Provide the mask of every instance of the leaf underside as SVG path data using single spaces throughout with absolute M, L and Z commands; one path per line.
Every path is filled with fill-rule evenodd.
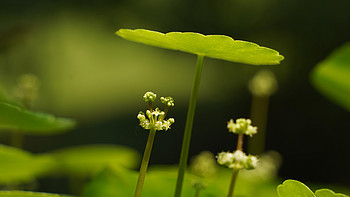
M 0 103 L 0 129 L 10 129 L 30 134 L 41 135 L 51 134 L 65 131 L 74 127 L 75 125 L 75 121 L 71 119 L 61 118 L 57 118 L 51 115 L 43 113 L 29 111 L 21 108 L 21 107 L 13 105 L 6 103 Z
M 131 29 L 120 29 L 115 33 L 119 36 L 127 40 L 167 49 L 177 50 L 203 56 L 235 62 L 256 65 L 273 65 L 278 64 L 285 58 L 274 50 L 269 48 L 260 46 L 254 43 L 245 41 L 235 40 L 228 36 L 220 35 L 203 35 L 198 33 L 188 32 L 172 32 L 164 34 L 159 32 L 149 30 L 141 29 L 129 30 Z

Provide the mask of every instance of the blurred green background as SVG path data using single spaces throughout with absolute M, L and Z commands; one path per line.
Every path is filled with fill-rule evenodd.
M 247 83 L 259 69 L 269 69 L 276 75 L 280 89 L 271 97 L 267 129 L 267 150 L 277 150 L 283 156 L 283 163 L 279 173 L 280 177 L 297 179 L 304 182 L 318 182 L 350 185 L 349 131 L 350 113 L 322 96 L 310 84 L 309 75 L 313 67 L 336 48 L 349 41 L 350 29 L 350 1 L 344 0 L 325 1 L 245 0 L 151 0 L 135 1 L 131 0 L 101 1 L 94 0 L 76 1 L 32 1 L 14 0 L 0 2 L 0 82 L 10 95 L 20 75 L 30 73 L 37 75 L 40 80 L 39 98 L 34 105 L 33 109 L 76 119 L 79 124 L 74 131 L 56 136 L 36 137 L 26 136 L 25 149 L 38 153 L 73 145 L 96 143 L 109 143 L 125 145 L 142 152 L 148 135 L 138 125 L 137 112 L 146 108 L 141 96 L 150 89 L 160 96 L 174 96 L 175 106 L 168 115 L 177 119 L 171 131 L 159 133 L 156 138 L 150 164 L 178 164 L 188 102 L 194 73 L 196 57 L 188 54 L 145 46 L 123 40 L 113 34 L 120 28 L 144 28 L 163 32 L 176 31 L 191 31 L 206 34 L 224 34 L 240 40 L 251 41 L 277 50 L 286 57 L 280 66 L 252 66 L 205 58 L 202 80 L 194 125 L 190 156 L 195 155 L 204 150 L 209 150 L 215 153 L 233 149 L 235 137 L 226 132 L 226 122 L 231 118 L 250 117 L 251 95 L 248 90 Z M 7 136 L 1 133 L 0 142 L 6 144 Z

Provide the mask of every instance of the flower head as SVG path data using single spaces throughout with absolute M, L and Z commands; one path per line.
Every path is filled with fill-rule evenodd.
M 143 99 L 147 102 L 151 102 L 155 101 L 156 97 L 156 94 L 152 92 L 148 91 L 150 92 L 146 92 L 143 97 Z
M 271 71 L 267 70 L 261 70 L 253 77 L 249 83 L 249 89 L 252 93 L 253 94 L 262 97 L 268 97 L 277 91 L 278 85 L 277 81 L 274 75 Z
M 252 135 L 257 133 L 257 127 L 251 125 L 252 121 L 250 119 L 246 119 L 240 118 L 236 120 L 236 123 L 234 123 L 233 119 L 229 119 L 231 120 L 227 122 L 227 127 L 229 131 L 237 134 L 243 134 L 247 135 L 252 136 Z
M 171 97 L 161 97 L 160 99 L 162 103 L 168 106 L 169 107 L 173 107 L 174 105 L 174 99 Z
M 169 130 L 171 125 L 175 122 L 175 118 L 170 118 L 166 120 L 165 119 L 166 112 L 162 111 L 158 108 L 154 109 L 154 111 L 151 107 L 150 109 L 146 110 L 146 116 L 141 110 L 137 116 L 140 122 L 140 126 L 147 130 L 151 130 L 152 129 L 160 131 L 161 130 L 165 130 L 165 131 Z M 149 102 L 153 102 L 156 98 L 156 94 L 147 91 L 143 97 L 145 101 Z M 170 96 L 165 98 L 170 98 L 172 99 L 164 99 L 169 103 L 173 105 L 174 101 Z
M 243 152 L 241 150 L 237 150 L 232 153 L 230 152 L 222 152 L 218 154 L 217 158 L 217 162 L 221 165 L 223 165 L 229 168 L 238 169 L 253 169 L 257 166 L 258 160 L 255 156 L 250 155 L 248 156 Z

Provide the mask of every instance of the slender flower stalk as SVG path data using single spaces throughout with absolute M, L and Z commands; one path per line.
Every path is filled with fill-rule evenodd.
M 245 134 L 251 136 L 257 133 L 257 127 L 251 126 L 251 119 L 245 119 L 241 118 L 236 120 L 236 124 L 232 119 L 227 122 L 227 127 L 229 131 L 233 133 L 238 134 L 237 146 L 235 151 L 231 153 L 232 152 L 222 152 L 218 154 L 217 158 L 217 162 L 221 165 L 223 165 L 229 168 L 232 168 L 233 170 L 232 176 L 229 188 L 228 197 L 233 197 L 234 189 L 238 174 L 241 169 L 246 169 L 248 170 L 253 169 L 257 166 L 258 160 L 255 156 L 249 155 L 247 156 L 243 151 L 243 139 Z
M 13 91 L 14 96 L 18 99 L 25 109 L 31 109 L 34 102 L 37 99 L 39 87 L 40 85 L 38 77 L 32 74 L 24 74 L 19 77 L 18 82 Z M 18 148 L 22 148 L 23 147 L 25 135 L 21 132 L 15 129 L 12 133 L 11 141 L 11 145 Z
M 197 99 L 198 98 L 199 88 L 202 70 L 203 64 L 203 60 L 204 56 L 202 56 L 198 55 L 197 60 L 196 66 L 195 77 L 193 83 L 188 110 L 185 128 L 182 146 L 179 165 L 177 180 L 176 184 L 175 197 L 180 197 L 181 195 L 182 188 L 185 171 L 187 164 L 189 150 L 192 130 L 193 122 L 194 118 Z
M 149 162 L 153 144 L 156 132 L 157 131 L 165 130 L 165 131 L 169 130 L 171 125 L 175 122 L 174 118 L 170 118 L 165 120 L 166 113 L 168 112 L 169 107 L 174 106 L 174 100 L 170 97 L 161 97 L 161 101 L 165 106 L 165 111 L 162 111 L 157 108 L 153 110 L 153 103 L 156 99 L 156 94 L 147 91 L 143 97 L 148 104 L 148 110 L 146 110 L 146 114 L 141 111 L 137 116 L 140 122 L 140 126 L 147 130 L 150 130 L 143 157 L 141 164 L 138 180 L 135 192 L 134 197 L 141 197 L 142 190 L 146 175 Z
M 251 117 L 255 124 L 259 126 L 259 133 L 253 138 L 249 139 L 248 144 L 248 151 L 253 154 L 262 154 L 265 150 L 265 141 L 266 131 L 267 119 L 269 100 L 270 96 L 276 92 L 278 88 L 278 84 L 276 78 L 272 72 L 268 70 L 264 69 L 259 71 L 250 81 L 248 86 L 250 91 L 252 95 L 251 112 Z
M 143 157 L 140 169 L 139 174 L 138 180 L 135 192 L 135 197 L 141 196 L 141 194 L 145 178 L 147 170 L 150 157 L 153 144 L 155 136 L 156 131 L 155 129 L 151 129 L 149 134 L 145 150 L 143 156 Z

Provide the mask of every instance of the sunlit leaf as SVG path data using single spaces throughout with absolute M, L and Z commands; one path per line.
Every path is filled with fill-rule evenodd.
M 49 172 L 55 165 L 55 163 L 50 156 L 46 155 L 37 155 L 37 156 L 23 150 L 3 145 L 0 145 L 0 184 L 15 184 L 20 183 L 29 182 L 33 180 L 39 176 Z
M 277 192 L 279 197 L 347 197 L 346 195 L 338 193 L 337 194 L 332 191 L 328 189 L 325 189 L 317 190 L 315 194 L 310 190 L 307 186 L 300 182 L 295 180 L 287 180 L 277 187 Z
M 350 43 L 348 43 L 336 50 L 323 61 L 319 63 L 311 73 L 311 78 L 312 82 L 316 89 L 326 96 L 326 97 L 350 111 L 350 49 Z
M 334 193 L 334 192 L 328 189 L 320 189 L 322 190 L 317 190 L 315 193 L 316 197 L 347 197 L 347 195 L 342 194 L 338 193 Z
M 287 180 L 277 187 L 277 192 L 279 196 L 280 197 L 315 197 L 314 193 L 310 190 L 307 186 L 300 182 L 295 180 Z
M 118 167 L 134 168 L 138 167 L 140 157 L 139 153 L 132 149 L 123 146 L 111 145 L 83 145 L 85 146 L 80 146 L 62 149 L 54 152 L 53 155 L 59 163 L 61 168 L 69 174 L 72 174 L 78 176 L 89 176 L 101 170 L 107 166 L 119 168 Z
M 51 194 L 47 193 L 32 192 L 22 191 L 21 191 L 0 191 L 0 197 L 70 197 L 66 195 Z
M 285 58 L 275 50 L 260 46 L 254 43 L 245 41 L 234 40 L 230 37 L 222 35 L 203 35 L 198 33 L 188 32 L 172 32 L 164 34 L 159 32 L 142 29 L 131 30 L 129 29 L 120 29 L 115 33 L 124 39 L 149 45 L 168 49 L 177 50 L 203 56 L 235 62 L 257 65 L 271 65 L 278 64 Z
M 0 128 L 7 129 L 11 129 L 25 133 L 38 135 L 42 135 L 51 134 L 68 130 L 75 126 L 75 121 L 71 119 L 61 118 L 57 118 L 51 115 L 43 113 L 29 111 L 22 108 L 18 106 L 16 106 L 6 103 L 0 102 Z

